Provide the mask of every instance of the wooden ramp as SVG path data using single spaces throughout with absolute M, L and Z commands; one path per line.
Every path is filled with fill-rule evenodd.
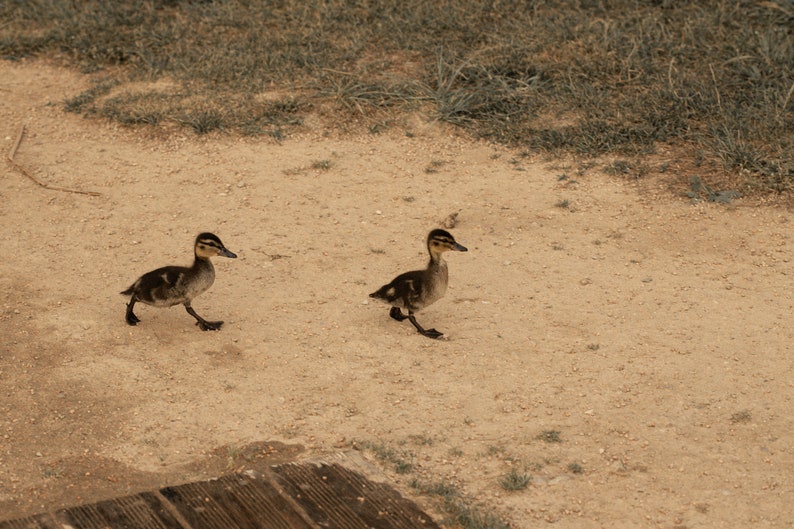
M 279 464 L 263 474 L 252 471 L 224 476 L 216 479 L 186 484 L 14 520 L 0 522 L 0 529 L 320 529 L 439 529 L 438 525 L 412 502 L 404 498 L 393 488 L 383 483 L 374 482 L 338 463 L 308 463 Z

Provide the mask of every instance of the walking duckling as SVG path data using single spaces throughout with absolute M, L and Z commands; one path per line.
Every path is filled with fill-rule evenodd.
M 196 323 L 203 331 L 220 329 L 224 321 L 207 321 L 197 314 L 191 306 L 191 301 L 197 296 L 208 290 L 215 280 L 215 270 L 209 258 L 216 256 L 236 258 L 236 254 L 226 249 L 220 239 L 214 234 L 205 232 L 198 235 L 194 245 L 195 260 L 192 267 L 166 266 L 144 274 L 120 294 L 131 295 L 126 312 L 126 322 L 134 327 L 140 320 L 133 312 L 134 304 L 139 301 L 157 307 L 169 307 L 182 303 L 190 315 L 197 319 Z
M 416 320 L 414 313 L 430 305 L 444 296 L 448 285 L 448 272 L 447 265 L 441 255 L 447 251 L 467 251 L 467 248 L 456 242 L 453 236 L 448 232 L 442 229 L 433 229 L 427 237 L 427 248 L 430 255 L 430 260 L 426 269 L 407 272 L 399 275 L 389 283 L 370 295 L 370 297 L 380 299 L 392 305 L 389 315 L 397 321 L 409 320 L 420 334 L 430 338 L 439 338 L 444 334 L 434 329 L 424 329 Z M 406 309 L 409 314 L 404 315 L 401 309 Z

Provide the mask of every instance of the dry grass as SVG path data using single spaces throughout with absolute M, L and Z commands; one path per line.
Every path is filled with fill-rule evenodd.
M 41 54 L 103 77 L 94 88 L 65 103 L 67 110 L 95 114 L 132 125 L 156 126 L 169 122 L 203 133 L 218 130 L 280 138 L 301 125 L 307 112 L 330 105 L 341 122 L 351 115 L 371 121 L 368 128 L 376 133 L 395 121 L 383 116 L 416 109 L 467 129 L 469 133 L 536 152 L 571 153 L 581 157 L 618 156 L 637 166 L 662 145 L 684 145 L 691 156 L 718 161 L 724 170 L 741 174 L 748 190 L 791 191 L 794 178 L 794 3 L 790 0 L 763 2 L 580 1 L 484 2 L 460 0 L 438 3 L 415 0 L 368 2 L 347 0 L 264 2 L 183 0 L 135 0 L 128 2 L 45 0 L 9 0 L 0 4 L 0 55 L 9 60 Z M 127 90 L 125 86 L 163 80 L 171 80 L 171 89 Z

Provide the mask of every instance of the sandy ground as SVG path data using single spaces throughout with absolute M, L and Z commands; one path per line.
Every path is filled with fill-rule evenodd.
M 22 122 L 28 128 L 15 160 L 52 185 L 101 193 L 99 197 L 43 189 L 3 162 L 0 192 L 0 325 L 0 519 L 214 475 L 269 457 L 313 457 L 375 445 L 393 449 L 396 459 L 414 465 L 406 475 L 384 467 L 400 489 L 441 520 L 433 502 L 410 487 L 410 481 L 455 483 L 482 507 L 518 527 L 610 528 L 791 527 L 794 514 L 792 212 L 780 208 L 692 203 L 654 186 L 652 176 L 638 183 L 576 170 L 578 165 L 521 158 L 503 148 L 457 136 L 448 128 L 413 117 L 388 134 L 341 135 L 312 118 L 302 134 L 283 141 L 178 133 L 162 138 L 61 112 L 60 102 L 87 87 L 86 78 L 42 63 L 0 63 L 0 137 L 5 158 Z M 135 308 L 143 323 L 131 328 L 124 323 L 125 298 L 117 294 L 142 273 L 165 264 L 190 264 L 194 236 L 204 230 L 216 233 L 239 259 L 216 259 L 217 283 L 193 305 L 203 317 L 227 321 L 221 332 L 201 332 L 182 308 Z M 424 237 L 452 212 L 459 212 L 453 234 L 470 252 L 448 254 L 451 285 L 446 297 L 419 315 L 419 322 L 445 332 L 444 340 L 430 340 L 388 317 L 388 308 L 366 296 L 396 274 L 425 265 Z M 506 491 L 499 482 L 512 468 L 533 478 L 524 490 Z

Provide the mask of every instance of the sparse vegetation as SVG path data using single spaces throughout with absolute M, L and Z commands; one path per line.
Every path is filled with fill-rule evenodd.
M 332 164 L 333 163 L 329 160 L 319 160 L 312 162 L 311 167 L 316 170 L 327 170 L 331 168 Z
M 492 512 L 487 512 L 467 497 L 455 486 L 445 481 L 429 482 L 423 482 L 414 477 L 410 481 L 410 486 L 422 494 L 440 499 L 440 508 L 449 518 L 443 524 L 464 529 L 507 529 L 509 525 Z M 353 443 L 372 452 L 378 460 L 387 465 L 392 465 L 395 471 L 402 474 L 410 474 L 414 470 L 413 465 L 407 462 L 406 458 L 413 459 L 413 454 L 395 449 L 382 442 L 358 441 Z M 423 434 L 409 436 L 408 440 L 418 445 L 425 446 L 432 445 L 432 439 Z M 463 453 L 454 448 L 449 451 L 459 455 Z
M 562 441 L 560 434 L 562 432 L 555 430 L 546 430 L 537 435 L 537 439 L 547 443 L 561 443 Z
M 395 449 L 383 443 L 376 443 L 369 441 L 362 441 L 358 443 L 361 447 L 371 451 L 382 463 L 391 465 L 394 471 L 400 474 L 405 474 L 410 473 L 413 469 L 413 461 L 414 455 L 407 451 Z
M 431 446 L 434 444 L 434 440 L 431 435 L 423 434 L 416 434 L 412 435 L 409 435 L 408 438 L 413 444 L 420 446 L 424 445 L 425 446 Z
M 516 469 L 512 469 L 500 478 L 499 483 L 503 489 L 510 491 L 516 491 L 525 489 L 529 484 L 531 480 L 530 476 L 524 472 L 520 472 Z
M 425 172 L 429 174 L 439 172 L 440 168 L 444 166 L 447 162 L 440 160 L 432 160 L 425 169 Z
M 155 126 L 169 121 L 202 133 L 220 130 L 281 138 L 303 123 L 303 116 L 313 109 L 358 116 L 375 133 L 400 121 L 392 118 L 405 110 L 416 110 L 467 129 L 472 134 L 532 151 L 568 152 L 587 157 L 620 157 L 607 169 L 640 178 L 648 169 L 640 160 L 664 143 L 673 157 L 685 156 L 700 165 L 741 174 L 748 190 L 791 191 L 794 180 L 794 40 L 790 30 L 794 14 L 790 2 L 634 2 L 627 0 L 600 2 L 539 1 L 514 6 L 465 0 L 437 3 L 414 0 L 363 4 L 341 0 L 272 2 L 152 0 L 120 2 L 49 0 L 13 0 L 0 4 L 0 55 L 6 59 L 45 55 L 89 73 L 101 72 L 104 81 L 64 103 L 68 110 L 103 116 L 128 124 Z
M 410 484 L 422 494 L 438 497 L 441 502 L 441 508 L 450 518 L 446 524 L 464 529 L 507 529 L 509 525 L 492 512 L 487 512 L 482 508 L 476 505 L 469 499 L 462 495 L 460 491 L 453 485 L 442 481 L 435 483 L 423 483 L 415 480 Z

